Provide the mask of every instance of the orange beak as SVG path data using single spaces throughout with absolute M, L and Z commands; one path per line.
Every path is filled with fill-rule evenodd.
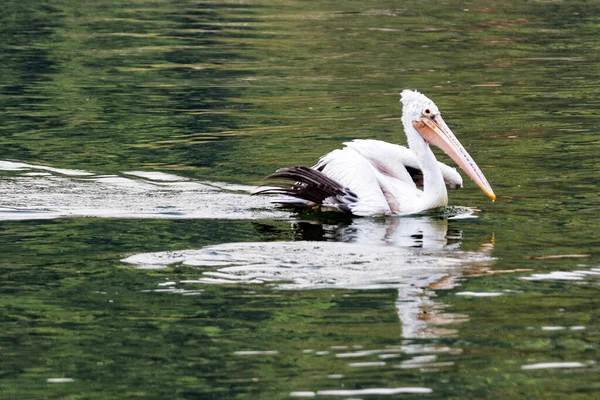
M 457 138 L 439 115 L 432 118 L 422 117 L 420 120 L 411 122 L 415 128 L 427 142 L 440 148 L 455 162 L 459 165 L 468 176 L 482 189 L 484 193 L 494 201 L 496 197 L 490 185 L 480 169 L 472 158 L 461 144 Z

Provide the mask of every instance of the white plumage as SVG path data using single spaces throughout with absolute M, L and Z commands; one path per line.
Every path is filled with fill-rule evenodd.
M 345 147 L 325 154 L 313 168 L 297 167 L 281 169 L 267 178 L 280 180 L 276 187 L 264 188 L 256 193 L 279 194 L 287 197 L 275 199 L 274 202 L 302 206 L 322 206 L 360 216 L 391 215 L 408 215 L 448 205 L 447 190 L 462 187 L 462 177 L 455 169 L 437 161 L 429 145 L 433 144 L 443 149 L 482 189 L 490 198 L 495 199 L 494 193 L 476 164 L 445 123 L 436 105 L 424 95 L 415 91 L 403 90 L 401 100 L 403 107 L 402 121 L 410 148 L 377 140 L 364 140 L 358 139 L 344 143 Z M 281 182 L 282 178 L 295 183 Z
M 408 214 L 422 211 L 419 207 L 424 194 L 406 167 L 416 170 L 420 170 L 416 154 L 406 147 L 377 140 L 367 140 L 357 139 L 346 143 L 344 149 L 336 149 L 322 157 L 313 168 L 319 170 L 329 177 L 356 194 L 359 200 L 351 207 L 352 213 L 359 216 Z M 462 177 L 455 169 L 442 163 L 438 162 L 447 187 L 454 189 L 462 187 Z

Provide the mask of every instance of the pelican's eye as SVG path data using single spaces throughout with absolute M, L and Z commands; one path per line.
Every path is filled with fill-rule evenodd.
M 432 114 L 431 109 L 427 108 L 423 110 L 423 115 L 427 117 L 430 117 Z

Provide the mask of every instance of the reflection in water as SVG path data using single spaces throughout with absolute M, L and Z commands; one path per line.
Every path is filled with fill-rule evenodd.
M 417 216 L 405 218 L 371 219 L 362 218 L 334 223 L 322 223 L 318 221 L 303 221 L 292 224 L 295 237 L 302 240 L 322 240 L 375 245 L 382 244 L 406 248 L 416 248 L 426 250 L 441 250 L 450 251 L 459 249 L 462 238 L 462 232 L 455 228 L 449 228 L 448 218 L 429 216 Z M 454 332 L 438 327 L 463 320 L 465 316 L 458 316 L 442 312 L 444 308 L 433 300 L 434 293 L 430 288 L 453 288 L 456 284 L 456 275 L 448 274 L 434 281 L 421 282 L 421 285 L 399 286 L 396 306 L 401 324 L 403 338 L 430 338 Z M 473 217 L 472 209 L 460 208 L 455 210 L 453 218 L 464 218 Z M 405 353 L 420 353 L 423 349 L 418 345 L 403 347 Z M 486 254 L 491 250 L 491 246 L 483 246 L 480 254 Z
M 321 240 L 378 245 L 383 244 L 401 247 L 410 247 L 426 249 L 444 249 L 459 248 L 462 237 L 462 231 L 454 229 L 449 230 L 447 218 L 428 216 L 418 216 L 413 217 L 378 219 L 358 218 L 339 221 L 326 222 L 318 221 L 299 221 L 292 224 L 294 236 L 297 240 Z M 459 210 L 461 217 L 472 216 L 472 210 L 464 208 Z
M 333 288 L 356 289 L 375 289 L 394 288 L 398 290 L 396 306 L 402 330 L 401 336 L 406 339 L 438 337 L 452 332 L 438 327 L 466 319 L 466 317 L 443 313 L 443 307 L 433 300 L 433 289 L 454 287 L 463 267 L 488 264 L 493 260 L 489 255 L 490 246 L 484 246 L 480 252 L 465 252 L 460 250 L 460 231 L 448 229 L 448 218 L 421 216 L 412 218 L 358 219 L 338 223 L 294 222 L 292 228 L 298 239 L 307 238 L 311 241 L 252 243 L 228 243 L 192 250 L 137 254 L 122 260 L 139 268 L 161 268 L 181 264 L 205 269 L 199 278 L 168 282 L 169 289 L 162 287 L 158 290 L 176 293 L 189 284 L 269 284 L 281 289 L 305 290 Z M 406 353 L 428 353 L 439 350 L 406 343 L 401 350 Z
M 13 139 L 3 142 L 0 151 L 1 157 L 43 161 L 66 165 L 81 165 L 115 171 L 130 166 L 165 164 L 211 168 L 227 157 L 233 135 L 221 133 L 238 129 L 243 119 L 238 113 L 224 112 L 234 97 L 239 108 L 246 106 L 235 81 L 250 73 L 231 66 L 252 58 L 241 53 L 244 46 L 231 42 L 253 36 L 253 5 L 230 4 L 222 11 L 221 6 L 178 2 L 159 2 L 142 0 L 132 3 L 112 3 L 110 8 L 94 1 L 78 4 L 76 15 L 71 15 L 70 5 L 51 6 L 45 2 L 3 2 L 6 12 L 0 15 L 0 75 L 4 78 L 2 87 L 3 137 Z M 241 22 L 245 25 L 232 30 L 227 24 Z M 27 140 L 19 140 L 26 133 Z
M 148 398 L 284 398 L 290 390 L 315 390 L 314 396 L 414 397 L 370 389 L 428 385 L 433 391 L 429 399 L 460 398 L 592 398 L 598 391 L 599 285 L 598 238 L 598 72 L 600 1 L 470 2 L 390 2 L 308 2 L 78 1 L 6 1 L 0 14 L 0 112 L 2 119 L 0 158 L 91 171 L 91 176 L 39 169 L 0 172 L 0 218 L 20 219 L 70 215 L 119 215 L 128 219 L 79 218 L 50 221 L 0 221 L 3 359 L 0 398 L 120 397 L 124 391 Z M 207 205 L 198 181 L 129 175 L 121 171 L 163 171 L 207 181 L 254 183 L 283 164 L 313 165 L 318 156 L 355 136 L 397 142 L 400 124 L 398 94 L 404 87 L 421 88 L 440 100 L 462 141 L 475 148 L 503 198 L 494 204 L 484 203 L 486 223 L 447 224 L 446 244 L 428 234 L 423 242 L 392 222 L 360 220 L 289 224 L 255 217 L 288 219 L 287 211 L 270 217 L 254 209 L 246 192 L 234 190 L 219 198 L 220 213 Z M 399 344 L 393 296 L 406 338 L 445 335 L 438 321 L 449 318 L 427 286 L 453 285 L 467 262 L 460 251 L 483 226 L 493 226 L 503 244 L 494 249 L 498 270 L 533 269 L 524 278 L 492 276 L 460 282 L 466 297 L 489 289 L 504 296 L 472 300 L 452 295 L 443 300 L 473 320 L 461 326 L 457 339 L 417 341 L 463 348 L 468 355 L 435 358 L 440 348 L 381 347 L 382 342 Z M 237 265 L 242 277 L 252 272 L 242 246 L 215 247 L 224 260 L 197 256 L 201 265 L 161 272 L 114 269 L 116 256 L 152 251 L 195 248 L 227 241 L 280 241 L 296 239 L 349 243 L 325 243 L 319 248 L 277 242 L 270 247 L 248 246 L 257 261 L 256 281 L 298 269 L 287 282 L 261 281 L 274 287 L 296 284 L 296 291 L 242 289 L 182 283 L 185 278 L 232 282 Z M 382 352 L 349 361 L 386 361 L 388 368 L 347 367 L 331 345 Z M 331 300 L 332 290 L 297 291 L 316 287 L 343 287 L 344 276 L 357 279 L 356 285 L 395 288 L 384 293 L 351 290 Z M 567 259 L 542 260 L 524 257 L 590 253 L 589 260 Z M 418 368 L 440 366 L 444 362 L 459 362 L 461 366 L 427 374 Z M 280 351 L 279 357 L 252 353 L 232 354 L 235 350 Z M 252 231 L 253 223 L 271 224 L 272 233 Z M 456 201 L 476 197 L 468 183 Z M 299 348 L 318 347 L 313 355 L 292 354 Z M 172 221 L 165 218 L 205 218 L 215 221 Z M 174 295 L 139 293 L 143 289 L 163 290 Z M 302 319 L 288 329 L 282 325 L 299 315 Z M 576 361 L 587 367 L 558 370 Z M 387 301 L 388 309 L 364 308 Z M 412 362 L 405 362 L 407 351 L 415 351 Z M 148 220 L 128 220 L 145 214 Z M 455 228 L 463 229 L 463 244 Z M 244 217 L 246 221 L 217 220 Z
M 461 230 L 449 227 L 449 218 L 472 218 L 472 209 L 456 208 L 451 211 L 452 216 L 427 215 L 412 217 L 379 219 L 365 218 L 350 219 L 321 215 L 325 220 L 297 220 L 291 226 L 296 242 L 230 243 L 188 251 L 142 254 L 124 260 L 144 268 L 158 268 L 177 263 L 220 269 L 205 271 L 201 279 L 175 282 L 161 286 L 158 291 L 171 293 L 198 294 L 183 287 L 187 283 L 221 284 L 242 283 L 270 283 L 279 288 L 300 290 L 326 288 L 374 289 L 395 288 L 399 291 L 396 304 L 404 338 L 436 337 L 445 332 L 434 327 L 454 320 L 432 300 L 431 287 L 453 287 L 455 278 L 465 264 L 490 262 L 487 252 L 460 252 Z M 0 181 L 0 219 L 34 219 L 76 216 L 179 218 L 288 218 L 287 212 L 273 210 L 264 198 L 248 196 L 253 187 L 194 181 L 171 174 L 129 171 L 120 175 L 95 175 L 89 172 L 2 161 L 0 167 L 8 176 Z M 268 225 L 262 223 L 260 230 L 268 230 Z

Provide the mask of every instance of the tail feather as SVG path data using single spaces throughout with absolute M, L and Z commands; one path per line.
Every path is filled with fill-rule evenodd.
M 350 213 L 351 209 L 350 205 L 359 199 L 352 191 L 330 178 L 320 171 L 311 168 L 299 166 L 299 167 L 282 168 L 265 178 L 265 180 L 273 180 L 274 187 L 269 187 L 257 191 L 253 194 L 273 194 L 289 196 L 309 202 L 303 204 L 317 205 L 321 205 L 334 208 L 340 211 Z M 284 201 L 283 204 L 290 204 L 290 201 Z

